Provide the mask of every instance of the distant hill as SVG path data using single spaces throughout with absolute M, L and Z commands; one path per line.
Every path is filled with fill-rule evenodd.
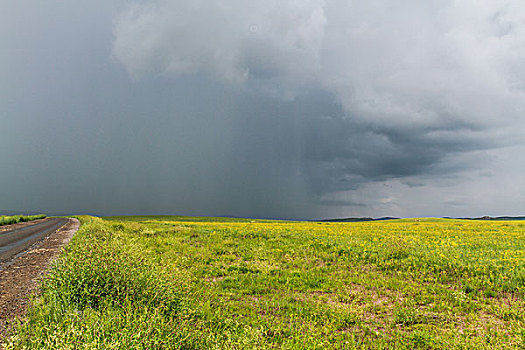
M 68 213 L 62 212 L 49 212 L 45 211 L 41 212 L 37 211 L 30 211 L 24 210 L 26 211 L 6 210 L 0 210 L 0 216 L 4 216 L 23 215 L 27 216 L 32 215 L 36 215 L 43 214 L 49 216 L 47 217 L 54 216 L 67 216 L 78 215 L 70 212 Z M 88 213 L 84 214 L 82 215 L 92 215 Z M 93 215 L 91 216 L 95 216 L 97 215 Z
M 29 211 L 23 211 L 5 210 L 0 210 L 0 216 L 5 216 L 24 215 L 28 216 L 31 215 L 35 215 L 42 214 L 41 212 Z
M 471 217 L 458 218 L 456 219 L 475 220 L 485 220 L 504 221 L 524 220 L 525 220 L 525 216 L 502 216 L 496 217 L 486 216 L 482 216 L 484 217 L 480 217 L 470 218 Z
M 315 221 L 326 222 L 357 222 L 374 221 L 391 220 L 398 219 L 400 218 L 394 217 L 385 217 L 377 218 L 365 217 L 361 217 L 355 218 L 357 217 L 349 218 L 341 218 L 331 219 L 317 220 Z
M 337 218 L 333 219 L 313 220 L 311 221 L 328 222 L 356 222 L 377 221 L 388 220 L 401 219 L 396 217 L 382 217 L 378 218 L 364 217 L 352 217 L 348 218 Z M 505 221 L 514 221 L 525 220 L 525 216 L 500 216 L 496 217 L 486 216 L 480 217 L 463 217 L 459 218 L 455 217 L 442 217 L 445 219 L 452 219 L 473 220 L 482 220 Z

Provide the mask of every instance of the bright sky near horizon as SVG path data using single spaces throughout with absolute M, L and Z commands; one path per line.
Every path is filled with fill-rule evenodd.
M 103 215 L 138 214 L 223 215 L 286 218 L 318 218 L 359 216 L 464 216 L 525 214 L 525 2 L 516 0 L 440 1 L 269 0 L 265 1 L 156 0 L 0 1 L 0 170 L 0 209 L 51 212 L 83 212 Z

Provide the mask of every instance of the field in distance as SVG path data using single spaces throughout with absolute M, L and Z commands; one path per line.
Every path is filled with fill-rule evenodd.
M 22 222 L 26 222 L 41 219 L 46 218 L 46 215 L 41 214 L 39 215 L 20 215 L 4 216 L 0 216 L 0 226 L 9 225 L 18 223 Z
M 44 282 L 42 297 L 35 301 L 27 320 L 18 326 L 17 334 L 6 340 L 7 348 L 48 349 L 394 349 L 516 349 L 525 347 L 525 221 L 476 221 L 437 219 L 412 219 L 357 223 L 293 222 L 213 218 L 163 217 L 127 217 L 97 218 L 84 216 L 81 228 Z

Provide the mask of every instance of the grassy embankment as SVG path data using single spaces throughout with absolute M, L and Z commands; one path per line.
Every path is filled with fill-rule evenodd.
M 32 215 L 28 216 L 24 215 L 16 215 L 14 216 L 0 216 L 0 226 L 14 224 L 21 222 L 26 222 L 39 219 L 42 219 L 46 217 L 46 215 Z
M 450 220 L 403 220 L 357 223 L 303 223 L 170 217 L 82 218 L 83 225 L 45 281 L 41 298 L 35 302 L 26 322 L 18 327 L 18 334 L 8 341 L 10 349 L 369 349 L 377 348 L 414 349 L 509 349 L 525 347 L 525 222 L 489 222 Z

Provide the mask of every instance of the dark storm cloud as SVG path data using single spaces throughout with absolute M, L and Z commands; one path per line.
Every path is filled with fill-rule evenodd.
M 342 111 L 336 115 L 312 118 L 306 121 L 305 148 L 304 159 L 311 186 L 318 195 L 328 192 L 357 189 L 363 182 L 383 181 L 393 178 L 400 178 L 417 175 L 454 173 L 474 165 L 468 162 L 453 164 L 447 160 L 451 157 L 457 157 L 464 153 L 476 150 L 492 149 L 505 145 L 505 141 L 496 139 L 486 130 L 476 130 L 464 125 L 447 125 L 427 127 L 416 127 L 395 128 L 370 125 L 346 115 Z
M 454 215 L 446 210 L 453 208 L 458 215 L 512 214 L 525 206 L 523 165 L 516 161 L 523 151 L 525 92 L 523 5 L 518 1 L 481 1 L 473 4 L 444 1 L 394 3 L 328 0 L 287 1 L 231 1 L 227 6 L 211 1 L 161 1 L 4 2 L 0 7 L 0 121 L 6 130 L 0 139 L 0 155 L 2 159 L 0 208 L 107 214 L 160 213 L 300 218 L 345 215 L 373 216 Z

